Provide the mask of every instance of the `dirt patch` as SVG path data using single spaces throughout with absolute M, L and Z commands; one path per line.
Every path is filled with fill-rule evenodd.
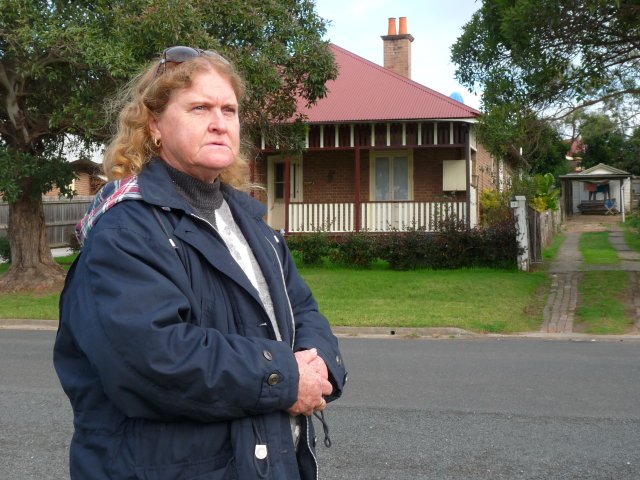
M 567 217 L 564 226 L 564 230 L 568 232 L 588 232 L 611 231 L 623 230 L 620 224 L 622 218 L 618 215 L 574 215 L 570 217 Z

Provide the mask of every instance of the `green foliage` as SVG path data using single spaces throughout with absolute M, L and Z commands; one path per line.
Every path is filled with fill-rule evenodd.
M 61 157 L 53 156 L 47 158 L 30 154 L 5 145 L 0 145 L 0 191 L 4 200 L 15 202 L 20 196 L 25 195 L 36 198 L 49 191 L 55 186 L 59 186 L 61 193 L 70 197 L 73 193 L 69 187 L 75 175 L 70 164 Z
M 518 252 L 516 240 L 516 228 L 511 215 L 503 221 L 494 223 L 486 228 L 467 229 L 463 222 L 453 219 L 446 220 L 441 223 L 437 232 L 428 232 L 423 228 L 408 228 L 404 230 L 395 230 L 382 234 L 373 234 L 364 232 L 349 234 L 334 240 L 325 232 L 320 231 L 309 234 L 292 235 L 287 238 L 288 246 L 299 265 L 308 266 L 321 265 L 325 257 L 334 264 L 351 267 L 368 268 L 378 259 L 385 261 L 392 270 L 412 270 L 424 268 L 439 269 L 453 269 L 475 267 L 506 268 L 515 268 Z
M 326 232 L 320 231 L 308 234 L 292 235 L 287 238 L 287 243 L 290 249 L 294 254 L 294 259 L 297 255 L 301 261 L 302 265 L 311 266 L 316 266 L 321 264 L 324 257 L 327 257 L 330 253 L 334 244 L 331 240 Z
M 636 207 L 636 209 L 629 213 L 626 217 L 625 226 L 635 229 L 638 234 L 640 234 L 640 209 Z
M 388 262 L 390 268 L 397 270 L 411 270 L 421 268 L 425 268 L 429 266 L 428 260 L 435 249 L 433 235 L 428 232 L 423 228 L 410 227 L 403 231 L 397 230 L 381 235 L 378 239 L 379 243 L 378 250 L 378 254 L 380 258 Z
M 326 29 L 326 21 L 317 15 L 311 0 L 285 0 L 265 2 L 261 0 L 230 0 L 219 2 L 204 0 L 181 2 L 173 0 L 112 0 L 52 2 L 47 0 L 0 0 L 0 191 L 12 204 L 31 196 L 36 197 L 56 184 L 64 190 L 73 178 L 69 166 L 62 157 L 72 138 L 85 152 L 108 139 L 114 119 L 108 115 L 103 105 L 167 47 L 173 45 L 189 45 L 217 51 L 234 61 L 247 83 L 247 95 L 241 107 L 242 121 L 247 144 L 251 144 L 251 136 L 260 133 L 269 141 L 275 139 L 281 146 L 295 148 L 300 145 L 301 127 L 298 121 L 281 128 L 273 126 L 289 122 L 295 117 L 298 100 L 310 105 L 326 94 L 326 82 L 336 77 L 337 69 L 327 41 L 322 39 Z M 13 240 L 14 248 L 26 248 L 27 242 L 39 242 L 38 238 Z M 19 238 L 20 232 L 11 233 Z
M 536 186 L 536 193 L 530 203 L 533 208 L 538 211 L 541 212 L 548 210 L 556 211 L 559 207 L 559 201 L 560 189 L 556 187 L 554 178 L 552 174 L 548 173 L 544 175 L 539 174 L 534 177 L 534 181 Z
M 9 262 L 11 258 L 11 252 L 9 239 L 5 236 L 0 236 L 0 259 L 1 259 L 5 262 Z
M 568 113 L 575 106 L 585 106 L 609 99 L 637 95 L 640 89 L 640 60 L 637 54 L 637 40 L 640 36 L 640 23 L 638 19 L 638 6 L 636 0 L 586 0 L 579 2 L 568 2 L 560 0 L 483 0 L 479 9 L 465 26 L 462 34 L 452 48 L 452 60 L 457 66 L 456 77 L 463 85 L 484 90 L 484 108 L 489 111 L 494 106 L 512 105 L 517 109 L 541 112 L 555 108 L 557 114 Z
M 512 196 L 510 191 L 489 190 L 483 190 L 480 196 L 480 221 L 482 225 L 487 226 L 500 223 L 508 219 L 512 218 L 512 213 L 510 205 L 511 196 Z
M 602 113 L 591 113 L 581 115 L 575 120 L 578 125 L 580 135 L 586 147 L 582 159 L 583 168 L 589 168 L 600 163 L 604 163 L 636 175 L 640 174 L 640 127 L 635 129 L 629 137 L 622 128 L 609 115 Z
M 518 254 L 518 246 L 516 240 L 516 229 L 514 221 L 510 218 L 502 222 L 495 223 L 490 226 L 468 229 L 462 224 L 455 221 L 444 222 L 438 232 L 430 233 L 420 229 L 411 228 L 404 231 L 394 231 L 380 237 L 379 256 L 389 263 L 390 268 L 397 270 L 409 270 L 421 268 L 444 269 L 452 269 L 476 267 L 505 268 L 515 268 Z
M 377 258 L 377 245 L 376 238 L 370 234 L 361 232 L 350 234 L 338 241 L 330 256 L 332 261 L 338 264 L 346 266 L 354 266 L 362 268 L 369 268 Z
M 457 67 L 456 78 L 471 90 L 482 92 L 482 115 L 478 128 L 478 136 L 483 145 L 497 158 L 523 159 L 523 167 L 532 174 L 549 172 L 556 176 L 566 173 L 564 157 L 568 146 L 563 145 L 554 127 L 554 122 L 582 109 L 599 104 L 608 111 L 617 112 L 619 126 L 628 126 L 627 118 L 636 118 L 640 100 L 640 59 L 637 40 L 640 36 L 637 0 L 585 0 L 578 2 L 559 0 L 482 0 L 478 10 L 464 27 L 462 33 L 452 48 L 452 61 Z M 623 160 L 610 164 L 618 166 L 635 157 L 626 155 Z M 639 163 L 636 149 L 635 164 Z M 628 164 L 624 170 L 631 171 Z

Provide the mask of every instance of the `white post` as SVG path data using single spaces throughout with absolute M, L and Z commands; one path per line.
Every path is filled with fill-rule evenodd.
M 521 253 L 518 254 L 518 265 L 520 270 L 527 271 L 529 270 L 529 237 L 527 215 L 526 198 L 523 196 L 516 196 L 514 201 L 511 202 L 511 206 L 514 210 L 514 215 L 516 220 L 517 234 L 517 242 Z
M 622 223 L 626 222 L 625 221 L 625 192 L 624 185 L 627 180 L 628 179 L 621 179 L 620 182 L 620 192 L 621 202 L 620 208 L 622 220 Z

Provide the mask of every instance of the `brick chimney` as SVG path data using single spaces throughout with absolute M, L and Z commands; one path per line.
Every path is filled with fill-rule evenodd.
M 407 32 L 407 17 L 399 17 L 399 24 L 400 28 L 398 33 L 396 29 L 396 18 L 388 18 L 388 34 L 381 37 L 383 41 L 384 55 L 384 67 L 410 79 L 411 77 L 411 43 L 415 38 Z

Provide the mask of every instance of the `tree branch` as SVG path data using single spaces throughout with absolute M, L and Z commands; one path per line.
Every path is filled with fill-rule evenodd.
M 567 107 L 568 111 L 559 115 L 555 115 L 550 117 L 545 117 L 550 121 L 556 121 L 561 120 L 565 118 L 571 114 L 577 111 L 581 110 L 585 108 L 605 101 L 611 99 L 620 97 L 626 95 L 640 95 L 640 89 L 634 88 L 630 89 L 620 90 L 619 91 L 606 95 L 600 97 L 589 101 L 584 102 L 577 106 Z

